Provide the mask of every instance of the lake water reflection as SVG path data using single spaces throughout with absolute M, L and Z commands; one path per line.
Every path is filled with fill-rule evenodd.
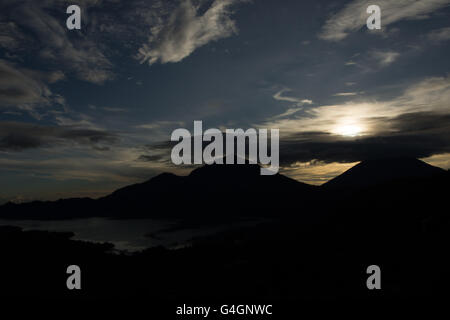
M 49 221 L 11 220 L 0 220 L 0 225 L 18 226 L 26 230 L 36 230 L 60 232 L 73 232 L 75 235 L 73 239 L 95 242 L 109 242 L 114 244 L 117 250 L 124 250 L 132 252 L 155 246 L 163 246 L 169 248 L 175 248 L 185 246 L 190 244 L 192 238 L 212 234 L 228 228 L 249 223 L 238 223 L 231 226 L 210 226 L 192 229 L 182 228 L 175 228 L 180 221 L 168 220 L 136 219 L 134 220 L 118 220 L 102 218 L 90 218 L 84 219 Z

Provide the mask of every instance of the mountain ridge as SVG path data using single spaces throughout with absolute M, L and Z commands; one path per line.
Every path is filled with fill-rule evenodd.
M 314 210 L 321 206 L 331 210 L 329 202 L 340 198 L 339 190 L 352 188 L 360 190 L 396 180 L 413 179 L 426 179 L 441 175 L 444 176 L 448 171 L 435 167 L 413 158 L 387 158 L 383 159 L 363 161 L 332 180 L 320 186 L 309 185 L 280 174 L 269 176 L 260 176 L 259 165 L 219 165 L 215 164 L 196 168 L 188 176 L 180 176 L 170 173 L 162 173 L 146 181 L 121 188 L 104 197 L 98 199 L 82 198 L 62 199 L 55 201 L 37 201 L 20 204 L 8 203 L 0 207 L 0 218 L 13 219 L 30 219 L 43 220 L 94 217 L 134 218 L 199 217 L 258 215 L 274 217 L 296 216 L 300 205 L 303 211 Z
M 363 161 L 336 177 L 323 184 L 322 187 L 327 188 L 362 188 L 387 183 L 398 180 L 407 179 L 417 179 L 430 178 L 441 175 L 446 174 L 446 170 L 431 165 L 416 158 L 400 157 L 367 160 Z

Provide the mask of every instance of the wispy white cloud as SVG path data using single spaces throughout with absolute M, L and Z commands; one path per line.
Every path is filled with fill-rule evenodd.
M 58 125 L 58 126 L 74 128 L 78 129 L 101 130 L 101 127 L 94 123 L 94 119 L 86 114 L 71 111 L 61 114 L 55 114 L 54 120 Z
M 242 0 L 215 0 L 204 12 L 199 5 L 195 5 L 189 0 L 184 0 L 167 17 L 159 16 L 159 22 L 151 27 L 150 34 L 147 43 L 143 44 L 138 53 L 137 57 L 142 63 L 147 62 L 151 65 L 157 62 L 164 63 L 172 63 L 179 62 L 193 53 L 196 49 L 205 45 L 210 42 L 225 38 L 237 33 L 237 27 L 235 21 L 231 18 L 232 14 L 231 7 Z
M 53 104 L 64 105 L 64 98 L 51 92 L 46 82 L 55 82 L 62 79 L 63 75 L 59 72 L 53 73 L 46 73 L 18 67 L 11 63 L 0 59 L 0 107 L 7 108 L 11 108 L 28 111 L 33 116 L 39 118 L 39 113 L 36 112 L 36 108 L 43 107 L 47 107 Z
M 399 57 L 400 53 L 392 51 L 376 51 L 372 53 L 372 57 L 378 62 L 380 66 L 387 66 L 391 64 L 396 61 Z
M 450 40 L 450 27 L 445 27 L 447 28 L 443 28 L 431 31 L 427 36 L 428 39 L 436 43 L 445 41 Z
M 313 103 L 313 101 L 308 99 L 303 99 L 295 97 L 289 96 L 284 95 L 285 92 L 289 92 L 293 90 L 286 88 L 279 91 L 272 96 L 275 100 L 279 101 L 283 101 L 287 102 L 292 103 L 292 106 L 286 110 L 286 111 L 281 114 L 275 116 L 273 119 L 276 119 L 288 117 L 293 115 L 303 109 L 301 107 L 307 104 L 309 105 Z
M 285 101 L 293 103 L 297 106 L 302 106 L 306 104 L 312 104 L 313 102 L 312 100 L 306 99 L 296 98 L 298 97 L 287 96 L 283 95 L 284 93 L 292 91 L 291 89 L 283 89 L 274 94 L 273 97 L 274 99 L 280 101 Z
M 343 92 L 341 93 L 337 93 L 333 95 L 336 96 L 342 97 L 350 96 L 354 96 L 358 95 L 358 92 Z
M 422 19 L 428 18 L 429 14 L 448 5 L 450 2 L 449 0 L 379 0 L 375 2 L 368 0 L 354 0 L 346 5 L 343 9 L 332 15 L 326 22 L 318 36 L 322 39 L 332 41 L 339 41 L 344 39 L 351 33 L 360 30 L 366 23 L 368 16 L 366 10 L 369 5 L 376 4 L 381 8 L 382 20 L 382 29 L 389 25 L 399 21 L 405 20 Z

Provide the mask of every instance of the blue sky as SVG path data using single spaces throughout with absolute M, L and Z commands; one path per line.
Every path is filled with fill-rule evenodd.
M 186 174 L 190 168 L 172 167 L 166 145 L 172 131 L 180 127 L 192 128 L 194 120 L 203 120 L 205 128 L 280 128 L 282 172 L 302 181 L 321 184 L 365 158 L 393 153 L 417 157 L 444 168 L 449 168 L 450 28 L 450 0 L 422 0 L 376 1 L 381 8 L 382 30 L 368 30 L 366 25 L 368 1 L 327 1 L 221 0 L 141 1 L 99 0 L 69 1 L 57 0 L 31 1 L 3 0 L 0 8 L 0 201 L 60 198 L 74 196 L 100 196 L 126 184 L 141 181 L 163 171 Z M 66 7 L 77 3 L 82 9 L 82 29 L 69 31 L 66 27 Z

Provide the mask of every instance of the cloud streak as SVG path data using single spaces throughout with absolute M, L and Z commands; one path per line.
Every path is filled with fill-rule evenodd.
M 150 35 L 147 42 L 140 48 L 137 57 L 142 63 L 147 62 L 151 65 L 157 62 L 164 64 L 180 62 L 191 54 L 198 48 L 204 46 L 210 42 L 225 38 L 237 33 L 237 27 L 235 22 L 231 17 L 232 13 L 231 8 L 236 3 L 241 2 L 241 0 L 215 0 L 202 14 L 199 6 L 194 5 L 190 0 L 184 0 L 180 4 L 167 18 L 160 17 L 160 22 L 156 25 L 152 26 Z
M 349 34 L 357 31 L 366 25 L 366 22 L 369 15 L 366 12 L 367 7 L 374 3 L 368 0 L 354 0 L 346 5 L 345 7 L 328 18 L 319 35 L 319 38 L 330 41 L 340 41 L 346 38 Z M 394 1 L 388 0 L 380 0 L 375 3 L 381 8 L 382 28 L 399 21 L 406 20 L 426 19 L 433 12 L 448 5 L 450 2 L 449 0 L 398 0 Z
M 380 66 L 384 67 L 389 65 L 393 63 L 398 59 L 400 55 L 398 52 L 390 51 L 376 51 L 372 53 L 372 57 L 377 61 Z
M 443 42 L 446 41 L 450 40 L 450 27 L 445 27 L 447 28 L 443 28 L 431 31 L 427 36 L 428 39 L 435 43 Z
M 313 102 L 312 100 L 306 99 L 302 99 L 294 97 L 282 95 L 287 92 L 292 91 L 291 89 L 283 89 L 281 90 L 275 94 L 273 96 L 274 99 L 280 101 L 285 101 L 293 103 L 297 106 L 302 106 L 306 104 L 312 104 Z
M 52 93 L 45 82 L 57 82 L 65 77 L 61 72 L 45 73 L 18 67 L 11 63 L 0 59 L 0 108 L 13 108 L 30 112 L 34 116 L 39 118 L 39 114 L 34 111 L 39 107 L 47 107 L 53 104 L 58 105 L 64 104 L 64 99 L 60 96 Z
M 98 150 L 106 150 L 112 144 L 118 141 L 118 137 L 114 134 L 106 131 L 69 127 L 43 126 L 20 122 L 0 122 L 0 151 L 22 151 L 28 149 L 34 149 L 44 147 L 49 147 L 72 144 L 86 145 Z

